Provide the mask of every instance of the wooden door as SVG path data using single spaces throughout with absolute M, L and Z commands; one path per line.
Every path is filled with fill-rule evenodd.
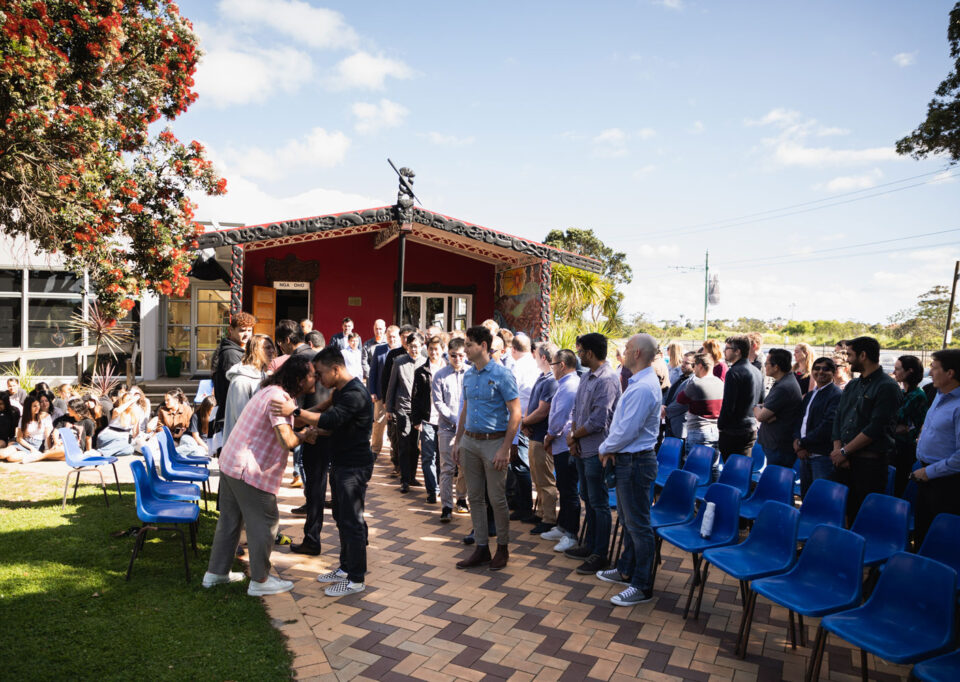
M 259 334 L 264 334 L 272 338 L 275 331 L 276 313 L 276 291 L 273 287 L 253 286 L 253 298 L 252 313 L 258 321 L 254 327 L 254 333 Z

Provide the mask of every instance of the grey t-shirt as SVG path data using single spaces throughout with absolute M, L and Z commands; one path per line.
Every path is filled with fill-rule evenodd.
M 775 421 L 761 424 L 758 435 L 758 442 L 767 452 L 792 452 L 793 435 L 796 424 L 802 417 L 802 394 L 798 381 L 792 372 L 788 372 L 784 377 L 774 383 L 764 400 L 763 407 L 773 412 L 776 416 Z

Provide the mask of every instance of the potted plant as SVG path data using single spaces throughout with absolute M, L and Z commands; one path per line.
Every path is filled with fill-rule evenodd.
M 180 377 L 183 363 L 181 356 L 176 354 L 175 349 L 161 349 L 165 354 L 165 373 L 168 378 L 176 378 Z

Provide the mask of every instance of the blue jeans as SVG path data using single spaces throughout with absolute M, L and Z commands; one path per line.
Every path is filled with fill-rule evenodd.
M 788 450 L 772 450 L 764 449 L 768 465 L 773 465 L 782 466 L 788 468 L 792 468 L 797 458 L 796 454 L 791 448 Z
M 821 456 L 812 456 L 806 459 L 800 459 L 801 500 L 806 494 L 813 481 L 819 479 L 830 479 L 834 471 L 834 466 L 829 456 L 825 455 Z
M 603 471 L 597 455 L 587 457 L 575 457 L 580 486 L 580 494 L 586 505 L 585 521 L 586 529 L 583 545 L 591 549 L 592 554 L 606 556 L 609 544 L 612 522 L 608 490 L 604 480 Z
M 570 536 L 576 537 L 579 531 L 581 509 L 578 491 L 578 474 L 574 458 L 568 452 L 553 454 L 559 503 L 559 512 L 557 516 L 557 525 Z
M 437 455 L 438 451 L 437 442 L 437 426 L 426 422 L 422 422 L 420 432 L 421 465 L 424 479 L 424 485 L 428 493 L 436 494 L 437 490 Z
M 616 459 L 616 469 L 618 514 L 624 527 L 623 535 L 624 541 L 623 550 L 616 569 L 623 575 L 631 577 L 631 586 L 641 590 L 652 589 L 651 577 L 652 565 L 655 555 L 655 536 L 650 524 L 650 493 L 657 474 L 656 455 L 652 451 L 644 454 L 630 455 L 617 454 Z

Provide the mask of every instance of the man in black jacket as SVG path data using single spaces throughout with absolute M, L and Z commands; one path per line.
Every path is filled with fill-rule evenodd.
M 801 418 L 795 426 L 793 447 L 800 461 L 801 497 L 805 497 L 807 491 L 814 480 L 822 478 L 829 479 L 835 470 L 828 454 L 833 450 L 832 431 L 837 408 L 843 391 L 834 383 L 836 364 L 831 358 L 821 357 L 814 362 L 811 372 L 815 386 L 803 398 L 801 409 Z
M 438 436 L 437 431 L 439 420 L 439 414 L 432 399 L 432 380 L 434 375 L 445 366 L 442 340 L 438 335 L 429 339 L 427 346 L 427 361 L 414 371 L 414 380 L 411 398 L 410 422 L 413 428 L 419 432 L 421 463 L 428 504 L 435 504 L 437 500 L 437 474 Z
M 718 447 L 724 460 L 731 454 L 739 454 L 750 456 L 757 437 L 754 407 L 762 400 L 763 380 L 758 370 L 749 362 L 750 340 L 745 334 L 726 338 L 724 353 L 725 360 L 730 366 L 724 381 L 723 401 L 718 419 L 719 438 Z
M 364 578 L 367 568 L 366 551 L 367 527 L 363 518 L 366 488 L 372 474 L 374 458 L 370 445 L 373 417 L 373 405 L 369 393 L 361 380 L 348 373 L 340 348 L 328 347 L 317 354 L 314 364 L 320 371 L 319 378 L 327 388 L 334 391 L 327 402 L 310 411 L 301 411 L 295 401 L 273 401 L 272 412 L 279 415 L 294 415 L 299 423 L 317 427 L 330 437 L 331 472 L 334 514 L 340 537 L 340 564 L 337 569 L 318 576 L 318 582 L 329 584 L 324 594 L 336 597 L 357 593 L 365 589 Z
M 385 402 L 393 365 L 397 358 L 402 357 L 407 353 L 406 346 L 406 338 L 417 329 L 410 325 L 403 325 L 400 329 L 400 337 L 401 345 L 388 351 L 383 361 L 383 365 L 379 373 L 377 394 L 379 399 Z M 388 421 L 388 434 L 391 444 L 391 461 L 394 467 L 393 477 L 398 477 L 400 473 L 399 446 L 401 436 L 397 433 L 396 422 Z
M 242 360 L 247 342 L 253 334 L 253 328 L 256 323 L 256 318 L 249 313 L 241 312 L 232 317 L 225 337 L 221 341 L 213 356 L 211 368 L 214 387 L 214 397 L 218 406 L 226 406 L 226 398 L 230 383 L 226 376 L 227 371 Z M 214 433 L 223 429 L 223 407 L 217 410 L 214 428 Z

